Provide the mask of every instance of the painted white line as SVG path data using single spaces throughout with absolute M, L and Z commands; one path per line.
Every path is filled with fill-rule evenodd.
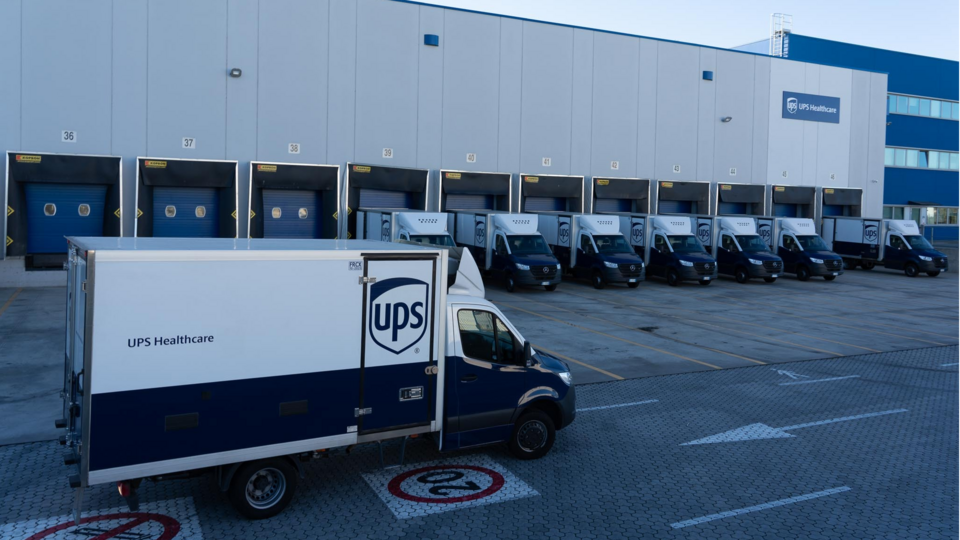
M 576 412 L 584 412 L 588 411 L 601 410 L 624 407 L 640 405 L 659 402 L 659 400 L 653 399 L 644 401 L 621 404 L 605 406 L 592 407 L 577 409 Z
M 960 363 L 947 363 L 945 364 L 941 364 L 941 367 L 953 366 L 957 366 L 960 365 Z
M 796 503 L 849 491 L 851 488 L 843 486 L 822 491 L 774 501 L 744 508 L 732 510 L 700 517 L 671 524 L 672 528 L 677 529 L 702 524 L 708 522 L 727 518 L 749 513 Z
M 835 377 L 822 379 L 810 380 L 796 381 L 790 382 L 780 383 L 778 384 L 782 386 L 787 385 L 794 385 L 815 383 L 831 381 L 850 379 L 855 378 L 859 378 L 859 375 L 852 375 L 848 376 Z
M 818 421 L 779 428 L 784 431 L 798 429 L 834 423 L 861 419 L 893 414 L 908 412 L 908 409 L 899 409 L 895 410 L 892 410 L 858 415 L 827 420 Z
M 777 428 L 761 423 L 757 423 L 737 428 L 715 435 L 680 444 L 681 446 L 737 442 L 750 440 L 779 439 L 792 438 L 796 436 L 786 431 L 829 424 L 906 412 L 907 409 L 892 410 L 851 416 L 813 422 Z

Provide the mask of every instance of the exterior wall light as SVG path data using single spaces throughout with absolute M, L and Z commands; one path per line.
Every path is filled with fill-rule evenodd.
M 724 123 L 728 123 L 734 119 L 730 116 L 725 116 L 727 117 L 723 117 L 719 120 Z
M 242 74 L 242 70 L 238 68 L 234 68 L 230 70 L 229 75 L 230 77 L 235 78 L 240 78 Z

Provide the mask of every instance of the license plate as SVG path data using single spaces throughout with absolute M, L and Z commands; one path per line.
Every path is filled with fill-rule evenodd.
M 549 285 L 549 282 L 542 282 L 541 285 L 545 286 Z
M 776 274 L 771 275 L 772 278 L 776 278 L 780 277 Z
M 638 281 L 635 279 L 629 279 L 628 282 L 632 283 Z
M 708 281 L 712 279 L 712 277 L 706 277 L 702 278 L 704 281 Z
M 833 272 L 832 274 L 833 276 L 837 276 L 840 274 L 837 272 Z

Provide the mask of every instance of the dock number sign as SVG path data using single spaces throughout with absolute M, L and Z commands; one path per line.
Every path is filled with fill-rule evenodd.
M 789 119 L 829 123 L 840 124 L 840 98 L 827 96 L 783 91 L 782 118 Z

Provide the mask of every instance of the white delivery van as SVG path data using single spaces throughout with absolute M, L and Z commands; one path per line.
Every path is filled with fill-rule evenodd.
M 646 264 L 648 275 L 664 277 L 670 286 L 678 286 L 683 281 L 696 281 L 701 285 L 709 285 L 717 276 L 717 267 L 715 259 L 707 252 L 703 244 L 693 232 L 693 218 L 685 216 L 653 215 L 630 213 L 614 213 L 619 221 L 620 231 L 627 237 L 635 252 L 642 256 Z
M 458 270 L 462 249 L 457 247 L 452 236 L 448 230 L 448 217 L 446 213 L 435 212 L 379 210 L 359 210 L 357 214 L 357 239 L 376 240 L 387 242 L 414 243 L 446 249 L 449 253 L 449 262 L 448 275 L 452 284 Z
M 641 257 L 635 253 L 620 230 L 619 221 L 616 216 L 606 215 L 551 213 L 539 213 L 538 226 L 539 230 L 567 273 L 576 277 L 589 279 L 595 288 L 602 289 L 609 283 L 623 283 L 635 289 L 644 278 L 644 263 Z
M 878 263 L 889 269 L 903 270 L 907 276 L 914 277 L 923 272 L 934 278 L 949 268 L 947 256 L 933 247 L 921 234 L 918 224 L 912 220 L 877 219 L 852 217 L 823 217 L 821 230 L 823 238 L 829 248 L 842 257 L 847 267 L 852 268 L 859 266 L 865 270 L 872 270 Z

